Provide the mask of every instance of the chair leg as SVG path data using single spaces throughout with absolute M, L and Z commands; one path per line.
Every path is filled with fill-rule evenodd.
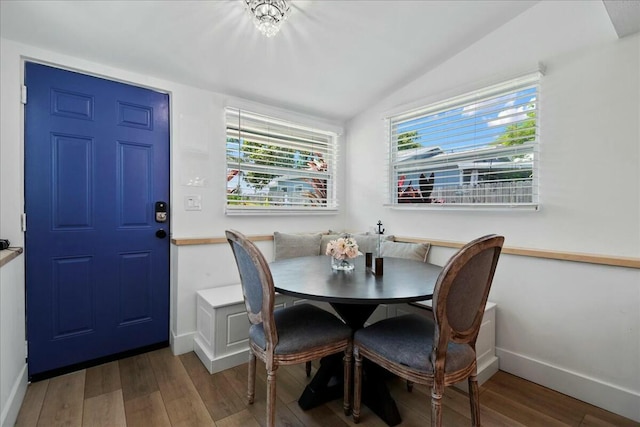
M 267 427 L 275 427 L 276 397 L 276 373 L 277 365 L 271 369 L 273 370 L 268 370 L 267 375 L 267 407 L 266 411 L 267 421 Z
M 362 386 L 362 356 L 360 355 L 357 347 L 354 347 L 353 353 L 355 360 L 354 385 L 354 389 L 353 394 L 354 394 L 352 414 L 353 419 L 354 423 L 359 423 L 360 418 L 360 414 Z
M 444 389 L 443 385 L 434 380 L 432 387 L 431 398 L 431 427 L 441 427 L 442 423 L 442 412 L 441 401 Z
M 473 375 L 468 378 L 469 394 L 471 414 L 471 420 L 474 427 L 481 425 L 480 420 L 480 409 L 478 387 L 477 376 Z
M 306 376 L 309 377 L 310 377 L 311 371 L 312 363 L 311 361 L 307 361 L 305 365 Z
M 344 412 L 347 416 L 351 414 L 351 399 L 352 391 L 351 386 L 352 380 L 351 376 L 352 376 L 351 368 L 352 364 L 352 347 L 350 346 L 343 352 L 345 353 L 343 361 L 344 365 L 344 400 L 343 404 Z
M 256 357 L 254 353 L 250 351 L 248 366 L 248 387 L 247 391 L 248 403 L 252 404 L 254 403 L 255 393 L 256 366 Z

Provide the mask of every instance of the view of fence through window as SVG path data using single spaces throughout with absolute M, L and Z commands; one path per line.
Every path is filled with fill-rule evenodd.
M 484 89 L 390 118 L 390 155 L 392 204 L 411 203 L 415 204 L 500 205 L 511 206 L 536 204 L 538 200 L 536 173 L 537 169 L 538 125 L 539 72 L 535 74 Z
M 331 208 L 336 207 L 332 179 L 335 162 L 335 136 L 330 133 L 256 114 L 227 107 L 226 112 L 227 206 L 228 210 L 275 209 L 297 210 Z

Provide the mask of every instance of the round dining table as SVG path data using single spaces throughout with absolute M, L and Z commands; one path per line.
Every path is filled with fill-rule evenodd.
M 305 299 L 329 303 L 343 320 L 354 331 L 363 327 L 369 317 L 380 304 L 394 304 L 428 300 L 432 298 L 436 281 L 443 267 L 419 261 L 400 258 L 383 258 L 383 274 L 376 275 L 372 269 L 365 266 L 365 257 L 361 256 L 351 260 L 356 268 L 350 271 L 332 270 L 330 258 L 325 256 L 310 256 L 277 260 L 269 264 L 276 292 L 287 295 Z M 305 389 L 298 402 L 302 409 L 309 409 L 331 400 L 339 398 L 342 394 L 342 362 L 340 355 L 323 359 L 315 376 Z M 385 371 L 372 364 L 364 364 L 366 383 L 363 387 L 363 402 L 390 426 L 399 424 L 401 420 L 397 407 L 384 383 Z

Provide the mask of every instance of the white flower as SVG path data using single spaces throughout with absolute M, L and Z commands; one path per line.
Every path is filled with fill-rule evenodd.
M 351 237 L 342 237 L 335 240 L 330 241 L 327 246 L 325 254 L 331 256 L 336 259 L 342 260 L 348 258 L 354 258 L 363 254 L 359 252 L 357 242 Z

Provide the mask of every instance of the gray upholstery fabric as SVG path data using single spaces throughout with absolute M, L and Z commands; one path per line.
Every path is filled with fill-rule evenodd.
M 395 363 L 404 365 L 416 370 L 429 373 L 434 372 L 430 357 L 432 351 L 435 326 L 432 320 L 413 314 L 385 319 L 359 330 L 354 335 L 354 346 L 362 344 L 389 360 Z M 464 344 L 449 343 L 447 350 L 445 372 L 454 372 L 467 366 L 472 362 L 475 356 L 471 346 Z
M 380 235 L 374 234 L 354 234 L 353 236 L 357 243 L 359 247 L 359 251 L 364 254 L 368 252 L 372 253 L 377 256 L 378 236 Z M 382 235 L 381 242 L 388 241 L 393 241 L 394 237 L 393 235 Z
M 263 298 L 262 287 L 258 270 L 250 257 L 243 247 L 235 242 L 233 242 L 234 253 L 236 254 L 236 258 L 243 289 L 247 310 L 253 313 L 257 313 L 261 311 Z
M 289 354 L 320 346 L 339 340 L 349 338 L 352 333 L 351 329 L 333 314 L 309 304 L 298 304 L 291 307 L 282 308 L 274 312 L 274 318 L 279 339 L 274 354 Z M 251 325 L 249 332 L 250 339 L 265 350 L 266 346 L 263 324 Z
M 487 281 L 491 270 L 492 260 L 494 253 L 494 249 L 489 249 L 479 253 L 469 260 L 458 273 L 450 288 L 447 300 L 447 315 L 449 324 L 451 328 L 457 331 L 465 331 L 472 326 L 475 316 L 479 312 L 484 292 L 484 285 Z
M 295 234 L 274 232 L 274 259 L 276 260 L 307 256 L 316 256 L 320 255 L 320 251 L 321 233 L 305 234 Z
M 390 257 L 410 259 L 425 262 L 430 248 L 430 243 L 409 243 L 401 242 L 383 241 L 381 247 L 382 257 Z

